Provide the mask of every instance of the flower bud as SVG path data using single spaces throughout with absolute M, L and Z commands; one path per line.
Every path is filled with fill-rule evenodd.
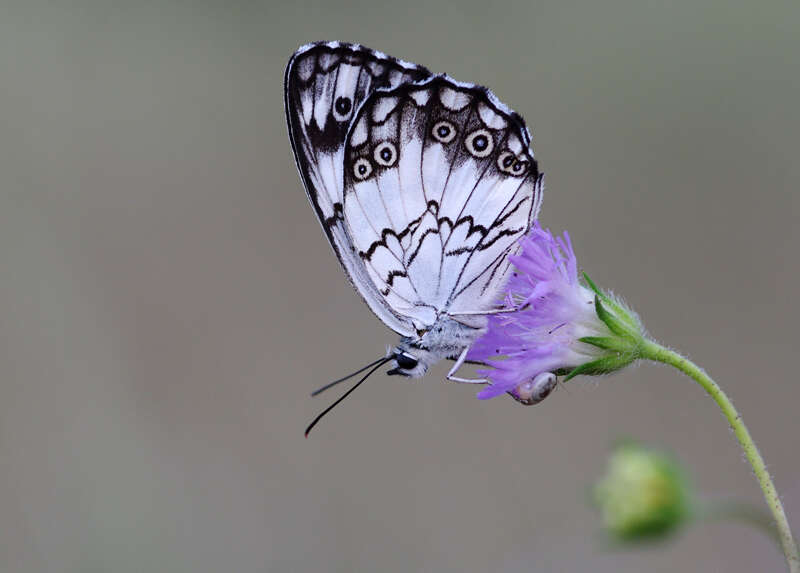
M 677 527 L 685 522 L 689 514 L 689 489 L 681 469 L 673 459 L 663 453 L 632 443 L 627 443 L 616 448 L 609 458 L 605 476 L 594 486 L 594 499 L 602 514 L 605 529 L 614 537 L 621 541 L 631 541 L 661 537 L 673 532 Z

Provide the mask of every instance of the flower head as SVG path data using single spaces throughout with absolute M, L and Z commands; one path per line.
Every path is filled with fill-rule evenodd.
M 620 541 L 632 541 L 662 536 L 673 531 L 690 516 L 690 501 L 692 497 L 688 483 L 680 466 L 668 455 L 634 443 L 626 443 L 617 447 L 609 457 L 606 473 L 594 487 L 594 500 L 601 512 L 606 530 Z
M 506 287 L 505 306 L 520 310 L 490 316 L 487 332 L 471 347 L 468 359 L 489 363 L 494 369 L 479 372 L 492 383 L 477 395 L 483 400 L 508 392 L 524 404 L 533 404 L 544 398 L 552 388 L 555 374 L 566 374 L 568 379 L 578 374 L 599 374 L 614 371 L 627 365 L 637 358 L 637 349 L 642 338 L 642 328 L 634 314 L 611 296 L 601 291 L 584 275 L 585 285 L 579 279 L 576 259 L 569 236 L 554 237 L 549 230 L 544 230 L 536 223 L 522 241 L 520 254 L 509 258 L 516 269 Z

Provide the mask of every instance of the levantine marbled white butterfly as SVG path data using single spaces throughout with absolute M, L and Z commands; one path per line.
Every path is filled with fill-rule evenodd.
M 431 365 L 446 357 L 456 361 L 446 378 L 460 382 L 486 382 L 455 377 L 472 343 L 485 331 L 487 315 L 510 310 L 498 308 L 498 298 L 509 273 L 508 255 L 518 252 L 517 241 L 528 231 L 539 210 L 542 194 L 542 177 L 530 147 L 531 137 L 521 117 L 503 104 L 486 88 L 462 82 L 358 45 L 330 42 L 305 45 L 293 54 L 286 69 L 284 93 L 289 135 L 300 176 L 326 235 L 353 286 L 380 320 L 401 336 L 400 343 L 384 357 L 353 374 L 372 368 L 340 401 L 383 364 L 391 363 L 389 373 L 421 378 Z

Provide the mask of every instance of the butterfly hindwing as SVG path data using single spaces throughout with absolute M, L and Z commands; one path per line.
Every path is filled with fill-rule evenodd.
M 359 106 L 377 89 L 387 89 L 429 77 L 431 73 L 423 67 L 408 63 L 354 44 L 330 42 L 305 45 L 294 54 L 286 69 L 284 92 L 289 134 L 298 168 L 306 190 L 329 240 L 353 284 L 374 312 L 391 328 L 404 335 L 412 334 L 413 329 L 408 319 L 388 305 L 369 279 L 362 261 L 353 250 L 352 245 L 343 224 L 343 175 L 345 139 Z
M 344 178 L 343 214 L 346 230 L 372 284 L 391 308 L 411 319 L 415 325 L 431 325 L 440 311 L 457 313 L 484 310 L 493 306 L 508 269 L 507 255 L 516 248 L 517 240 L 528 230 L 538 210 L 541 194 L 541 177 L 529 146 L 531 140 L 522 120 L 484 88 L 456 82 L 445 76 L 432 76 L 421 81 L 375 92 L 360 106 L 347 137 L 343 168 Z

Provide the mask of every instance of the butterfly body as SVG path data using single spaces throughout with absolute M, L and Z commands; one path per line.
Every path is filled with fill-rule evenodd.
M 464 358 L 468 348 L 484 331 L 488 315 L 495 311 L 509 271 L 508 255 L 518 252 L 517 241 L 528 231 L 540 207 L 542 178 L 530 147 L 530 136 L 522 119 L 484 88 L 430 73 L 427 69 L 357 45 L 332 42 L 305 45 L 293 55 L 286 69 L 285 102 L 290 138 L 301 178 L 324 230 L 351 283 L 378 317 L 402 337 L 389 356 L 395 361 L 391 373 L 414 377 L 424 376 L 429 366 L 445 358 Z
M 426 330 L 415 337 L 402 337 L 400 343 L 390 352 L 394 355 L 402 353 L 414 357 L 416 364 L 407 364 L 411 367 L 403 368 L 403 364 L 399 363 L 390 373 L 416 378 L 421 377 L 426 373 L 429 367 L 443 359 L 455 359 L 479 337 L 485 332 L 486 318 L 480 317 L 469 325 L 457 321 L 444 314 Z

